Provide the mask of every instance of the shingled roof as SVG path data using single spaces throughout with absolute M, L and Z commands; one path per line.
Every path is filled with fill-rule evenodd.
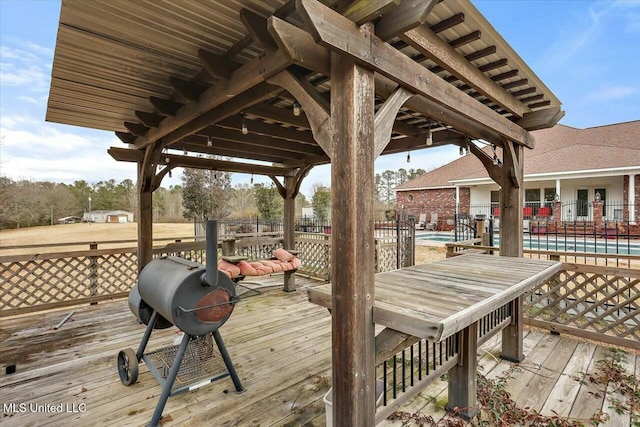
M 583 129 L 574 128 L 564 125 L 557 125 L 552 128 L 532 132 L 536 141 L 536 149 L 525 151 L 524 174 L 525 179 L 538 175 L 584 171 L 602 171 L 621 168 L 640 168 L 640 120 Z M 397 191 L 447 187 L 453 186 L 455 182 L 489 178 L 485 169 L 476 157 L 469 154 L 397 187 Z

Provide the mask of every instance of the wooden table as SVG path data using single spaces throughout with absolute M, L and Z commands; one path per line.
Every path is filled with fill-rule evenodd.
M 469 408 L 467 416 L 473 416 L 476 404 L 476 384 L 478 320 L 507 304 L 511 304 L 510 318 L 503 332 L 503 358 L 520 362 L 524 356 L 522 352 L 522 295 L 534 286 L 550 278 L 561 269 L 561 263 L 553 261 L 474 254 L 469 254 L 431 263 L 378 274 L 375 277 L 375 301 L 373 309 L 374 322 L 401 333 L 438 342 L 458 333 L 461 344 L 457 365 L 451 369 L 449 377 L 449 400 L 448 407 Z M 331 309 L 332 305 L 331 284 L 308 288 L 308 301 Z

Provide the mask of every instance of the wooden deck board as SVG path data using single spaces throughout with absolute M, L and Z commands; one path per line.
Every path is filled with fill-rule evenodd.
M 161 389 L 145 365 L 141 364 L 139 381 L 128 388 L 120 384 L 116 368 L 116 353 L 125 347 L 137 348 L 145 329 L 137 323 L 123 300 L 3 319 L 0 328 L 0 394 L 2 402 L 22 402 L 86 404 L 86 413 L 30 413 L 2 414 L 1 426 L 48 426 L 103 425 L 142 426 L 149 422 Z M 331 317 L 327 310 L 308 302 L 304 292 L 285 293 L 278 289 L 265 289 L 258 286 L 262 294 L 239 303 L 227 323 L 220 330 L 247 392 L 234 394 L 232 381 L 227 378 L 192 392 L 169 398 L 164 413 L 173 420 L 165 422 L 165 427 L 210 425 L 223 426 L 325 426 L 325 411 L 323 397 L 330 385 L 331 367 Z M 534 404 L 541 407 L 543 414 L 551 410 L 585 419 L 608 405 L 605 399 L 594 399 L 587 387 L 574 379 L 580 371 L 593 371 L 607 349 L 536 331 L 528 331 L 524 341 L 526 359 L 507 386 L 517 392 L 520 406 L 527 402 L 528 394 L 541 395 Z M 420 412 L 440 419 L 445 413 L 436 403 L 446 401 L 447 381 L 436 380 L 400 410 Z M 498 377 L 508 370 L 511 364 L 498 359 L 501 339 L 499 333 L 478 350 L 481 373 L 490 378 Z M 175 328 L 153 332 L 148 349 L 160 348 L 171 344 L 176 335 Z M 629 372 L 640 371 L 640 358 L 633 356 L 627 360 Z M 72 310 L 76 311 L 71 320 L 56 331 L 50 329 Z M 17 372 L 5 375 L 5 366 L 16 363 Z M 379 425 L 396 427 L 401 423 L 385 420 Z M 281 277 L 275 276 L 267 280 L 280 285 Z M 526 384 L 534 393 L 524 393 L 522 384 Z M 298 284 L 315 283 L 298 277 Z M 553 403 L 559 396 L 564 396 L 564 402 Z M 615 418 L 616 422 L 629 422 L 627 418 Z

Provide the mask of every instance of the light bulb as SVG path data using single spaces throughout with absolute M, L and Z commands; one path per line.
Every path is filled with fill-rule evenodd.
M 293 115 L 297 117 L 301 115 L 300 104 L 296 101 L 294 101 L 293 104 L 292 109 L 293 107 Z
M 183 155 L 186 155 L 184 156 L 188 155 L 188 152 L 186 146 L 183 150 Z
M 430 128 L 429 128 L 427 132 L 426 139 L 426 145 L 428 146 L 432 146 L 433 144 L 432 134 Z
M 464 148 L 461 146 L 459 150 L 459 155 L 462 155 L 460 156 L 464 155 Z
M 246 113 L 243 113 L 243 117 L 242 126 L 241 128 L 242 134 L 246 135 L 248 134 L 248 130 L 246 120 Z
M 407 163 L 410 163 L 411 159 L 410 155 L 410 151 L 407 155 Z
M 207 139 L 207 145 L 208 147 L 212 147 L 212 138 L 209 136 Z

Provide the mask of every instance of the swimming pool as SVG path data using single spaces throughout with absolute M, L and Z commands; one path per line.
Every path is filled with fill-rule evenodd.
M 569 237 L 565 239 L 563 236 L 536 235 L 524 234 L 523 245 L 525 249 L 578 252 L 640 255 L 640 241 L 621 239 L 603 239 L 605 238 L 594 239 L 593 237 L 585 239 L 577 237 L 573 238 Z M 449 232 L 431 232 L 429 233 L 416 233 L 416 239 L 419 240 L 443 243 L 453 242 L 454 238 L 453 234 Z M 494 245 L 499 247 L 499 235 L 494 238 Z

